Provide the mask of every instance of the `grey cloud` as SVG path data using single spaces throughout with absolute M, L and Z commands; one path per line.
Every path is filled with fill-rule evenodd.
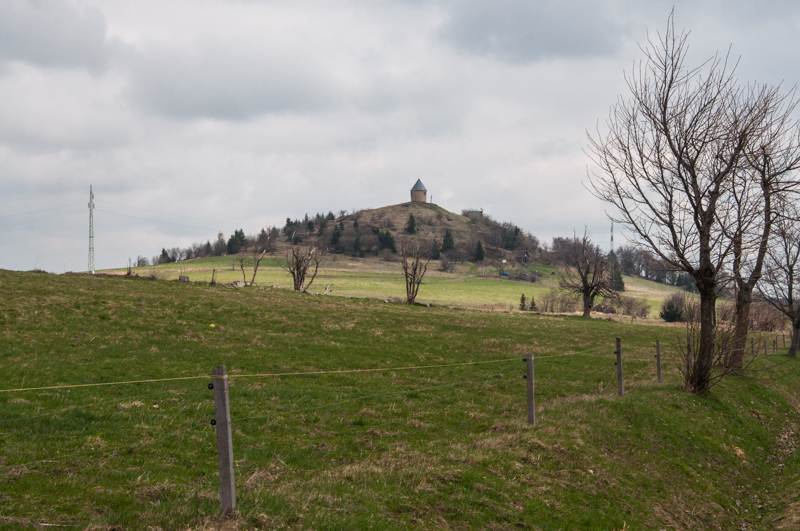
M 107 61 L 106 34 L 106 24 L 102 13 L 94 7 L 77 7 L 63 0 L 36 1 L 32 0 L 4 0 L 0 5 L 0 61 L 18 61 L 45 67 L 61 67 L 66 68 L 83 67 L 95 71 L 103 69 Z
M 336 98 L 337 86 L 323 71 L 306 60 L 298 61 L 288 54 L 259 54 L 242 47 L 234 49 L 228 45 L 207 41 L 189 49 L 152 49 L 130 52 L 130 95 L 140 104 L 161 115 L 176 118 L 210 118 L 226 120 L 244 120 L 266 113 L 301 112 L 327 108 Z
M 495 0 L 491 2 L 480 0 L 470 0 L 451 4 L 449 18 L 441 29 L 441 37 L 456 47 L 472 54 L 492 56 L 511 63 L 526 63 L 554 57 L 574 57 L 607 55 L 615 51 L 626 31 L 618 19 L 618 13 L 611 11 L 611 4 L 602 5 L 586 1 L 550 2 L 523 0 Z

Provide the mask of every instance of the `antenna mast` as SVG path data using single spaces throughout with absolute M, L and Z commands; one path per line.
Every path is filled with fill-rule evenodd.
M 90 274 L 94 274 L 95 267 L 94 260 L 94 239 L 93 222 L 94 198 L 92 188 L 90 184 L 90 200 L 88 204 L 89 212 L 89 245 L 88 266 L 88 270 Z
M 610 247 L 610 252 L 614 253 L 614 224 L 612 219 L 611 224 L 611 228 Z

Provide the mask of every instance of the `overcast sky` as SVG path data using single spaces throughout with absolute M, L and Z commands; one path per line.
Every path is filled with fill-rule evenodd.
M 410 187 L 421 178 L 434 202 L 454 212 L 482 207 L 497 219 L 511 221 L 543 240 L 587 227 L 594 239 L 606 249 L 609 235 L 606 206 L 586 192 L 586 132 L 604 120 L 616 97 L 627 92 L 623 76 L 642 55 L 638 47 L 649 32 L 663 31 L 674 2 L 677 27 L 691 30 L 691 56 L 695 64 L 721 50 L 741 59 L 737 73 L 742 82 L 781 83 L 789 90 L 800 78 L 800 3 L 703 0 L 683 2 L 615 0 L 607 2 L 487 0 L 235 1 L 3 0 L 0 4 L 0 268 L 82 271 L 87 269 L 89 184 L 94 190 L 96 268 L 122 267 L 129 257 L 158 255 L 162 247 L 185 246 L 242 228 L 248 233 L 309 213 L 379 207 L 408 201 Z

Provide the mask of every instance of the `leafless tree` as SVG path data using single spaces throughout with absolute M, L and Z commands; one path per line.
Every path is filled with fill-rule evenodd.
M 736 297 L 734 340 L 727 364 L 731 369 L 742 369 L 748 331 L 750 327 L 750 312 L 755 288 L 761 277 L 774 222 L 783 209 L 775 207 L 798 185 L 794 172 L 800 165 L 800 143 L 797 124 L 790 116 L 797 104 L 788 96 L 781 96 L 776 92 L 763 89 L 761 97 L 769 107 L 765 127 L 754 150 L 746 150 L 746 159 L 735 173 L 730 196 L 736 207 L 736 215 L 731 224 L 723 226 L 723 230 L 732 242 L 732 275 Z
M 293 281 L 293 287 L 296 292 L 306 292 L 312 284 L 317 274 L 325 254 L 324 250 L 310 246 L 304 249 L 294 243 L 294 235 L 293 233 L 291 246 L 286 253 L 286 264 L 283 268 L 292 275 Z M 310 279 L 306 282 L 310 269 L 312 269 Z
M 773 238 L 767 252 L 763 282 L 758 285 L 758 290 L 766 301 L 786 316 L 791 321 L 792 329 L 792 339 L 789 351 L 789 356 L 796 356 L 800 343 L 800 299 L 796 290 L 800 287 L 800 213 L 795 204 L 786 202 L 781 209 L 784 214 L 776 221 Z
M 738 213 L 731 195 L 736 171 L 743 167 L 768 129 L 777 89 L 741 88 L 726 57 L 714 56 L 697 68 L 686 68 L 687 34 L 675 32 L 671 15 L 666 32 L 643 48 L 645 57 L 633 74 L 625 76 L 632 96 L 627 100 L 621 98 L 612 107 L 606 123 L 608 132 L 589 136 L 589 155 L 601 171 L 590 178 L 590 185 L 596 195 L 616 207 L 618 214 L 612 218 L 627 228 L 636 244 L 650 249 L 669 266 L 694 278 L 700 297 L 700 314 L 698 352 L 687 375 L 687 387 L 691 392 L 702 393 L 707 390 L 718 358 L 715 354 L 715 308 L 720 274 L 730 258 L 732 243 L 721 228 L 733 225 Z
M 600 248 L 592 243 L 585 230 L 583 237 L 579 238 L 575 234 L 567 246 L 563 246 L 560 254 L 561 266 L 558 271 L 559 281 L 559 286 L 582 300 L 584 318 L 589 316 L 597 297 L 604 297 L 617 301 L 618 293 L 614 288 L 609 275 L 609 261 Z
M 405 279 L 408 304 L 414 304 L 421 284 L 430 260 L 429 256 L 425 257 L 422 255 L 429 254 L 421 251 L 417 241 L 413 239 L 404 239 L 401 243 L 400 251 L 402 267 Z

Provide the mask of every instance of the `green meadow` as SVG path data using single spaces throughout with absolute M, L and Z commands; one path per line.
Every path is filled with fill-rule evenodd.
M 532 297 L 537 299 L 559 285 L 554 267 L 540 264 L 530 265 L 508 264 L 509 271 L 529 272 L 536 271 L 542 276 L 536 283 L 501 278 L 493 267 L 481 267 L 470 263 L 456 264 L 453 272 L 442 272 L 438 262 L 430 261 L 417 302 L 440 304 L 450 306 L 499 310 L 519 307 L 520 295 L 525 294 L 527 301 Z M 357 259 L 340 255 L 329 255 L 309 291 L 313 293 L 321 293 L 328 289 L 331 294 L 340 296 L 396 300 L 405 300 L 405 284 L 400 264 L 395 261 L 385 261 L 378 258 Z M 173 280 L 184 274 L 193 282 L 210 282 L 213 273 L 216 282 L 224 284 L 240 281 L 251 282 L 253 275 L 252 265 L 244 265 L 244 275 L 237 259 L 230 257 L 213 257 L 132 269 L 133 275 Z M 651 319 L 656 317 L 664 299 L 676 291 L 675 287 L 626 276 L 626 295 L 646 300 L 651 308 Z M 276 255 L 264 257 L 256 276 L 258 286 L 292 289 L 291 276 L 282 268 L 286 258 Z M 122 275 L 125 269 L 107 272 Z
M 0 368 L 6 376 L 0 386 L 0 529 L 188 530 L 217 529 L 525 529 L 537 530 L 708 529 L 797 529 L 800 518 L 798 441 L 799 363 L 780 348 L 776 356 L 759 357 L 747 373 L 728 377 L 703 397 L 683 392 L 676 358 L 685 333 L 680 327 L 520 312 L 485 312 L 447 306 L 487 301 L 516 305 L 520 293 L 535 294 L 536 285 L 449 274 L 427 276 L 420 299 L 438 302 L 433 308 L 382 302 L 395 295 L 385 291 L 397 273 L 348 271 L 342 264 L 333 279 L 318 278 L 315 292 L 331 283 L 334 296 L 302 294 L 269 286 L 286 286 L 285 272 L 274 268 L 259 271 L 258 287 L 236 288 L 148 279 L 148 275 L 57 275 L 0 271 Z M 234 517 L 220 517 L 213 398 L 208 388 L 212 366 L 228 368 L 238 508 Z M 536 426 L 526 424 L 524 354 L 535 354 Z M 617 397 L 614 340 L 622 337 L 626 396 Z M 657 383 L 653 343 L 663 344 L 664 383 Z M 205 271 L 189 272 L 191 280 L 204 280 Z

